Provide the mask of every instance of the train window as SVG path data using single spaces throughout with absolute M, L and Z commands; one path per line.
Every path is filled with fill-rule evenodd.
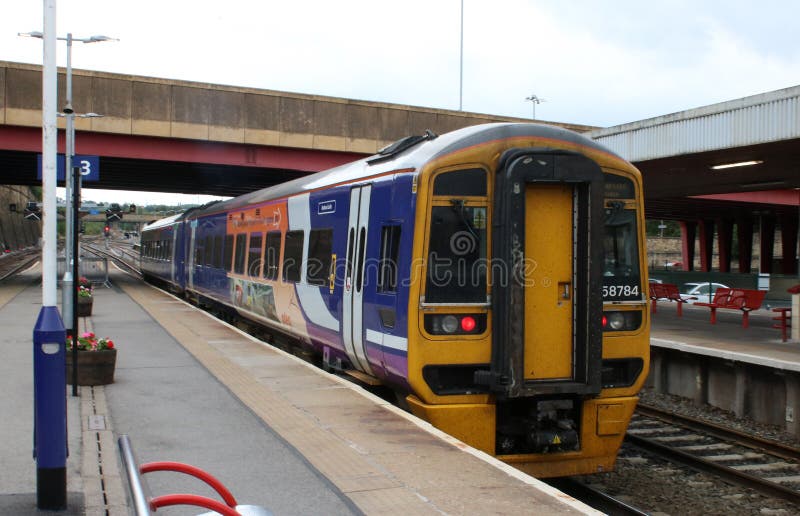
M 264 278 L 271 280 L 277 280 L 278 278 L 279 259 L 280 255 L 281 239 L 281 233 L 276 231 L 267 233 L 265 251 L 265 262 L 263 270 Z
M 290 231 L 286 233 L 283 264 L 283 280 L 289 282 L 299 282 L 301 278 L 301 273 L 302 259 L 304 240 L 304 232 L 301 230 L 297 231 Z
M 441 173 L 436 176 L 434 182 L 433 195 L 438 196 L 487 196 L 487 183 L 486 172 L 482 169 L 466 169 L 457 171 Z
M 354 258 L 353 256 L 355 243 L 355 229 L 351 228 L 349 232 L 348 241 L 348 246 L 346 262 L 346 275 L 347 289 L 349 290 L 350 286 L 349 285 L 351 280 L 352 274 L 352 265 Z
M 223 265 L 226 270 L 232 270 L 233 251 L 234 239 L 233 235 L 226 235 L 225 239 L 224 256 L 224 261 Z
M 332 237 L 333 229 L 310 230 L 308 259 L 306 264 L 307 278 L 307 283 L 312 285 L 323 286 L 328 284 L 331 264 Z
M 388 225 L 382 227 L 381 250 L 378 272 L 377 292 L 392 293 L 397 291 L 397 277 L 400 235 L 401 226 L 397 225 Z
M 425 301 L 429 303 L 485 303 L 487 292 L 487 270 L 486 255 L 487 251 L 486 228 L 487 207 L 483 206 L 465 206 L 463 201 L 454 200 L 449 206 L 434 206 L 431 213 Z
M 248 257 L 248 276 L 256 278 L 260 277 L 261 267 L 261 260 L 262 244 L 263 240 L 262 235 L 259 231 L 258 233 L 250 233 L 250 239 Z
M 214 237 L 213 253 L 212 262 L 213 267 L 218 268 L 222 268 L 223 244 L 223 238 L 218 235 Z
M 204 248 L 203 265 L 208 266 L 212 266 L 213 254 L 213 238 L 210 236 L 206 236 L 204 240 Z
M 198 239 L 198 242 L 195 247 L 194 260 L 194 266 L 201 266 L 204 255 L 204 245 L 203 241 Z
M 364 263 L 366 243 L 366 227 L 361 227 L 359 232 L 358 255 L 358 259 L 356 267 L 356 292 L 361 292 L 363 284 L 364 275 Z
M 245 256 L 247 240 L 247 233 L 241 233 L 236 235 L 235 240 L 234 269 L 234 274 L 244 274 L 245 270 Z
M 603 293 L 603 301 L 642 300 L 642 294 L 639 265 L 637 219 L 635 210 L 623 209 L 622 202 L 610 202 L 605 211 L 604 264 Z

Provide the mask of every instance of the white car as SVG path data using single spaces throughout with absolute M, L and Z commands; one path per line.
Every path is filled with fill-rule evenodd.
M 703 302 L 712 302 L 714 294 L 718 288 L 731 288 L 726 285 L 718 283 L 701 282 L 693 282 L 691 283 L 684 283 L 680 288 L 680 294 L 682 299 L 689 301 L 691 297 L 698 298 L 693 301 Z

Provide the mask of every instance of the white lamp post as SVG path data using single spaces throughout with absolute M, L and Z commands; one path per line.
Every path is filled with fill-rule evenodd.
M 73 286 L 76 280 L 73 276 L 73 261 L 79 258 L 72 256 L 72 243 L 76 236 L 76 229 L 73 224 L 73 211 L 78 209 L 72 202 L 73 197 L 72 160 L 74 153 L 74 141 L 75 137 L 74 120 L 75 116 L 86 118 L 102 116 L 94 113 L 88 113 L 84 115 L 75 115 L 72 105 L 72 68 L 71 57 L 73 40 L 88 43 L 119 40 L 102 35 L 96 35 L 85 38 L 76 38 L 69 32 L 66 37 L 59 37 L 55 39 L 67 42 L 66 88 L 65 99 L 65 105 L 63 109 L 63 115 L 66 119 L 65 135 L 65 184 L 66 196 L 65 219 L 65 271 L 62 284 L 62 316 L 69 329 L 78 330 L 74 328 L 70 328 L 74 319 Z M 43 39 L 43 32 L 34 31 L 27 33 L 18 33 L 19 36 L 39 38 Z

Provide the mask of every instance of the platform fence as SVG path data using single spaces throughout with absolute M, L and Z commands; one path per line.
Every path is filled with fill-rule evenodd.
M 79 275 L 88 279 L 93 284 L 99 284 L 110 287 L 109 276 L 108 259 L 103 257 L 81 257 L 79 261 Z M 57 262 L 58 266 L 58 280 L 62 280 L 66 269 L 65 258 L 59 257 Z

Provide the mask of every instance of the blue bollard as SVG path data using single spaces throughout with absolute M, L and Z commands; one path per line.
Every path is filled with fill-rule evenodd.
M 66 329 L 56 306 L 43 306 L 33 331 L 34 417 L 34 447 L 33 454 L 37 464 L 37 508 L 45 510 L 66 510 L 67 415 L 66 410 Z

